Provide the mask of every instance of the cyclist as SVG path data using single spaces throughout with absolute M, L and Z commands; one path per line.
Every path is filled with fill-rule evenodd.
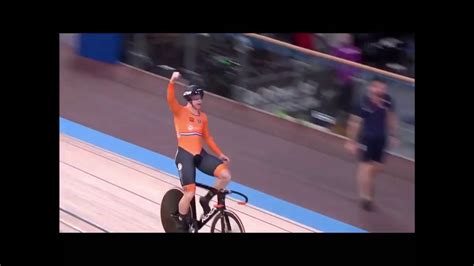
M 195 182 L 196 168 L 208 175 L 218 177 L 214 186 L 217 190 L 224 189 L 231 180 L 231 176 L 228 166 L 230 159 L 219 149 L 209 131 L 207 115 L 201 111 L 204 92 L 202 88 L 196 85 L 190 85 L 183 95 L 187 102 L 185 106 L 180 105 L 175 98 L 174 89 L 175 82 L 180 76 L 180 72 L 174 72 L 170 80 L 167 90 L 167 101 L 174 118 L 174 123 L 178 141 L 178 146 L 175 158 L 175 163 L 179 173 L 180 179 L 184 194 L 179 203 L 178 212 L 174 215 L 178 223 L 178 226 L 183 230 L 187 230 L 190 223 L 187 217 L 191 202 L 195 195 L 196 187 Z M 215 194 L 210 190 L 206 195 L 199 200 L 205 215 L 210 211 L 209 202 Z M 202 146 L 202 139 L 204 139 L 210 148 L 218 157 L 216 157 L 206 152 Z

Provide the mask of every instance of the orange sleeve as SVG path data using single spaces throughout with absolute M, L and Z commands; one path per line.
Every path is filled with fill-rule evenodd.
M 208 126 L 208 122 L 207 117 L 204 121 L 203 136 L 206 142 L 210 148 L 216 155 L 220 156 L 223 154 L 215 142 L 212 136 L 209 131 Z
M 175 97 L 174 90 L 174 82 L 170 82 L 167 89 L 167 101 L 171 111 L 174 113 L 172 114 L 178 114 L 180 111 L 182 107 L 176 99 Z

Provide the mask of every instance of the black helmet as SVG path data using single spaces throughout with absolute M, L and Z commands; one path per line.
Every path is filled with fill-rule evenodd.
M 202 100 L 204 94 L 204 90 L 200 87 L 196 85 L 190 85 L 187 90 L 183 93 L 183 96 L 187 101 L 191 101 L 191 96 L 196 95 L 200 95 Z

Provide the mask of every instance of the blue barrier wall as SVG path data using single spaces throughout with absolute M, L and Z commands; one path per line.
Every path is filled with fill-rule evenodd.
M 80 34 L 78 51 L 81 56 L 108 63 L 118 63 L 122 50 L 122 34 Z

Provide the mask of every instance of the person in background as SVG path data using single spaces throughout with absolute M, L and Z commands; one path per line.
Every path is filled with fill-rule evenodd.
M 352 108 L 352 103 L 354 92 L 354 87 L 353 76 L 358 72 L 357 68 L 342 63 L 338 63 L 336 73 L 337 82 L 341 88 L 337 102 L 339 113 L 334 131 L 340 134 L 344 134 L 345 133 L 347 118 L 349 113 Z M 355 62 L 361 63 L 361 50 L 357 47 L 353 45 L 353 38 L 351 34 L 340 34 L 340 44 L 330 53 L 334 56 Z
M 293 43 L 298 46 L 308 49 L 312 50 L 316 50 L 316 48 L 314 42 L 314 34 L 312 33 L 294 33 L 293 36 Z
M 359 162 L 356 178 L 357 178 L 358 190 L 361 201 L 362 208 L 368 211 L 372 210 L 374 195 L 374 178 L 382 169 L 384 156 L 387 140 L 393 148 L 399 145 L 399 141 L 397 136 L 399 122 L 394 111 L 394 103 L 391 97 L 387 92 L 387 84 L 383 81 L 379 79 L 374 79 L 369 85 L 367 94 L 362 99 L 360 106 L 349 118 L 348 129 L 347 134 L 349 138 L 344 146 L 352 153 L 355 154 L 359 151 Z

